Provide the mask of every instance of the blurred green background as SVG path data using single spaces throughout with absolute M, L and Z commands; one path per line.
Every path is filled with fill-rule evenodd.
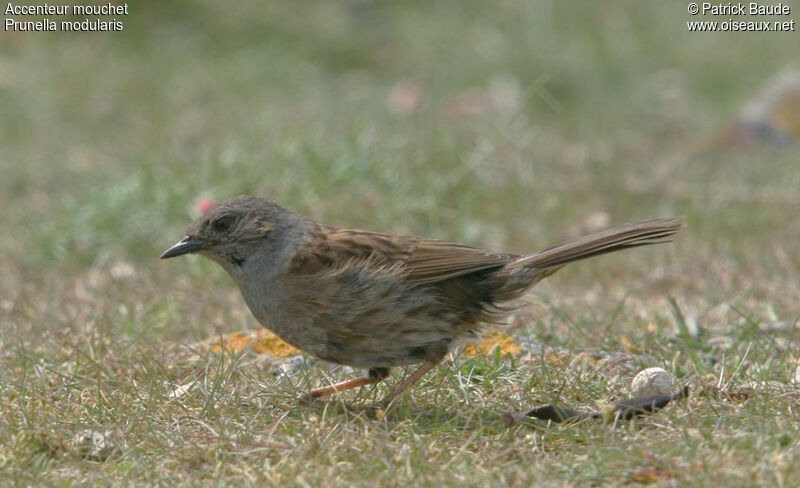
M 266 196 L 295 211 L 337 224 L 425 235 L 500 249 L 531 250 L 575 233 L 574 226 L 593 213 L 605 212 L 610 223 L 658 215 L 689 214 L 692 230 L 710 247 L 720 232 L 726 241 L 751 233 L 778 232 L 787 225 L 785 212 L 744 201 L 720 209 L 714 185 L 751 188 L 755 201 L 762 192 L 795 192 L 799 184 L 797 150 L 746 153 L 707 148 L 766 79 L 798 59 L 796 33 L 687 33 L 685 5 L 666 2 L 447 1 L 443 2 L 243 2 L 177 1 L 132 3 L 122 33 L 2 33 L 0 57 L 0 137 L 2 249 L 12 261 L 34 272 L 68 265 L 87 266 L 108 254 L 129 257 L 144 266 L 155 266 L 157 253 L 177 237 L 191 218 L 192 202 L 201 197 L 223 199 L 246 192 Z M 692 190 L 672 194 L 672 183 Z M 785 210 L 798 213 L 797 200 Z M 797 222 L 788 222 L 796 237 Z

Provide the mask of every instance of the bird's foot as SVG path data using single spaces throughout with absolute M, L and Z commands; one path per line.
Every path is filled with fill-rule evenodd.
M 321 405 L 327 403 L 326 401 L 322 400 L 316 395 L 312 392 L 307 392 L 302 395 L 298 400 L 298 404 L 302 406 L 317 405 Z
M 306 393 L 301 396 L 298 401 L 298 405 L 327 408 L 336 411 L 348 412 L 355 414 L 362 414 L 371 419 L 379 419 L 383 418 L 386 408 L 383 401 L 371 405 L 363 406 L 356 406 L 337 401 L 331 401 L 323 400 L 316 396 L 310 393 Z

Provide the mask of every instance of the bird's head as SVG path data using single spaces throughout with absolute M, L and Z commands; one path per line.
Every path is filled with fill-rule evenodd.
M 240 270 L 243 265 L 260 246 L 278 224 L 286 220 L 287 211 L 275 204 L 261 198 L 250 196 L 241 196 L 217 204 L 189 226 L 186 234 L 182 239 L 162 253 L 161 260 L 191 253 L 197 253 L 212 259 L 230 272 Z

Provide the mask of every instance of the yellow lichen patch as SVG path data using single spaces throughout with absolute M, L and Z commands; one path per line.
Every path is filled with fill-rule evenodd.
M 254 350 L 260 353 L 267 353 L 273 355 L 273 356 L 284 357 L 294 356 L 302 353 L 300 350 L 287 343 L 271 332 L 265 329 L 256 330 L 256 340 L 253 345 Z
M 795 140 L 800 141 L 800 94 L 796 93 L 784 93 L 771 116 L 771 121 L 776 128 L 788 135 Z
M 569 353 L 565 351 L 559 351 L 557 352 L 548 352 L 544 354 L 543 359 L 546 364 L 557 367 L 565 366 L 569 363 L 570 359 Z
M 585 351 L 575 354 L 570 360 L 571 363 L 578 364 L 586 365 L 601 366 L 605 364 L 605 360 L 597 358 L 593 353 Z
M 624 334 L 620 336 L 620 342 L 623 348 L 627 352 L 632 353 L 636 353 L 641 352 L 639 348 L 628 336 Z
M 260 354 L 266 354 L 275 357 L 286 357 L 301 354 L 301 351 L 287 343 L 265 328 L 257 330 L 248 332 L 234 332 L 223 338 L 222 344 L 217 340 L 212 343 L 211 350 L 217 352 L 221 351 L 224 343 L 225 352 L 239 352 L 250 350 Z
M 499 331 L 494 331 L 485 335 L 481 341 L 468 344 L 463 350 L 463 354 L 470 356 L 487 355 L 493 353 L 495 348 L 499 348 L 501 354 L 519 355 L 522 351 L 522 347 L 514 341 L 510 335 Z

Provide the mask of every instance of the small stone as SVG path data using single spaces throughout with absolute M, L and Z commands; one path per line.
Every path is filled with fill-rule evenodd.
M 631 392 L 634 397 L 638 397 L 656 395 L 667 395 L 671 394 L 675 383 L 675 378 L 671 373 L 659 367 L 652 367 L 640 371 L 634 378 L 631 385 Z
M 171 399 L 178 399 L 190 392 L 197 382 L 198 381 L 192 381 L 183 385 L 179 386 L 169 393 L 168 397 Z
M 111 439 L 112 435 L 112 431 L 97 431 L 88 429 L 77 432 L 73 437 L 73 441 L 82 455 L 88 459 L 99 460 L 106 460 L 115 449 Z

